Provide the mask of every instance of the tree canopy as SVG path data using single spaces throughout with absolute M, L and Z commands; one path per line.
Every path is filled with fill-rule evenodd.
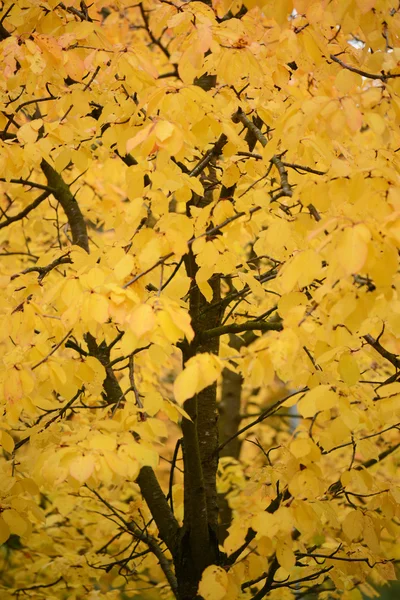
M 91 0 L 4 0 L 0 1 L 0 338 L 1 352 L 0 391 L 0 593 L 2 600 L 193 599 L 358 600 L 394 577 L 399 548 L 400 296 L 399 256 L 400 240 L 400 7 L 397 0 L 144 0 Z

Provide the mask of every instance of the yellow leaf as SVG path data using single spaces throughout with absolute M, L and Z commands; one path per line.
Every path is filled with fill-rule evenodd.
M 33 479 L 29 478 L 25 478 L 20 482 L 23 487 L 25 491 L 32 495 L 38 495 L 40 492 L 38 485 L 35 483 Z
M 104 455 L 107 464 L 112 471 L 118 475 L 123 476 L 121 477 L 126 477 L 128 472 L 128 466 L 126 458 L 122 459 L 119 455 L 114 452 L 105 452 Z M 139 471 L 139 469 L 136 470 Z
M 215 565 L 211 565 L 204 570 L 199 585 L 198 592 L 200 596 L 204 598 L 204 600 L 222 600 L 226 593 L 228 586 L 228 575 L 224 569 Z
M 89 441 L 89 447 L 93 449 L 106 450 L 112 451 L 116 449 L 116 439 L 111 435 L 107 435 L 99 433 L 91 437 Z
M 13 439 L 11 435 L 5 431 L 1 431 L 0 434 L 0 442 L 5 451 L 11 454 L 13 452 L 15 444 Z
M 135 136 L 127 140 L 126 145 L 126 153 L 129 153 L 140 144 L 147 139 L 151 132 L 154 128 L 154 124 L 151 124 L 146 127 L 142 128 Z
M 126 253 L 123 258 L 119 261 L 117 263 L 114 268 L 114 274 L 116 278 L 120 281 L 124 280 L 128 275 L 130 275 L 135 265 L 135 261 L 132 255 Z
M 336 251 L 336 257 L 344 272 L 348 275 L 358 273 L 363 267 L 367 257 L 368 251 L 368 246 L 371 236 L 369 229 L 364 224 L 359 224 L 353 227 L 346 228 L 339 237 L 339 242 Z
M 298 528 L 300 532 L 308 534 L 314 532 L 318 525 L 319 525 L 320 521 L 316 513 L 312 507 L 308 502 L 300 500 L 296 500 L 293 504 L 294 521 L 297 529 Z
M 2 511 L 2 516 L 4 520 L 8 526 L 11 533 L 16 535 L 23 536 L 26 532 L 28 528 L 28 523 L 17 511 L 12 509 Z
M 133 166 L 128 168 L 126 172 L 127 194 L 129 199 L 133 201 L 137 198 L 142 197 L 144 190 L 144 175 L 143 170 L 137 166 Z
M 213 297 L 213 291 L 211 286 L 208 282 L 212 272 L 211 268 L 205 267 L 200 267 L 197 272 L 195 278 L 200 291 L 204 297 L 208 301 L 206 302 L 211 302 Z
M 380 136 L 384 133 L 386 129 L 386 125 L 385 121 L 382 116 L 376 113 L 370 112 L 366 115 L 367 124 L 368 123 L 374 132 L 374 133 Z
M 109 309 L 107 299 L 103 296 L 95 293 L 90 295 L 88 310 L 90 317 L 94 319 L 97 323 L 104 323 L 108 320 L 109 316 Z
M 68 76 L 75 81 L 81 81 L 85 73 L 85 67 L 84 62 L 76 51 L 70 49 L 67 54 L 67 60 L 64 67 Z
M 289 483 L 289 491 L 295 498 L 303 498 L 314 499 L 323 493 L 323 487 L 314 472 L 311 469 L 307 468 L 297 472 Z
M 132 456 L 141 466 L 149 466 L 155 468 L 158 466 L 159 456 L 157 452 L 153 449 L 144 445 L 143 443 L 135 443 L 129 445 L 129 451 Z
M 146 394 L 143 402 L 146 413 L 150 416 L 156 415 L 159 411 L 163 409 L 164 401 L 160 393 L 156 391 L 152 392 L 153 393 Z
M 133 332 L 138 338 L 154 329 L 156 325 L 156 318 L 153 310 L 151 306 L 147 304 L 139 304 L 133 311 L 129 319 L 130 325 Z
M 320 274 L 322 263 L 320 256 L 315 251 L 310 249 L 302 252 L 293 257 L 290 262 L 285 265 L 280 275 L 279 280 L 282 291 L 285 293 L 291 292 L 297 283 L 301 288 L 308 285 Z
M 155 132 L 156 136 L 159 141 L 164 142 L 173 134 L 175 128 L 173 124 L 167 121 L 158 121 L 155 127 Z
M 291 442 L 289 449 L 291 453 L 297 458 L 300 458 L 308 455 L 312 449 L 311 447 L 312 441 L 307 438 L 298 438 Z
M 11 533 L 9 527 L 1 515 L 0 518 L 0 545 L 4 544 L 8 539 Z
M 172 318 L 165 310 L 160 310 L 162 311 L 158 311 L 156 318 L 159 325 L 160 325 L 162 332 L 165 336 L 168 341 L 172 343 L 176 343 L 182 336 L 182 332 L 177 326 L 174 322 Z
M 104 284 L 105 277 L 104 273 L 102 269 L 98 267 L 94 267 L 88 271 L 87 275 L 82 276 L 81 279 L 91 290 L 96 290 Z
M 285 570 L 289 572 L 294 567 L 296 562 L 296 558 L 293 551 L 283 540 L 279 540 L 277 544 L 276 552 L 276 556 L 279 563 Z
M 389 562 L 385 562 L 385 563 L 378 564 L 376 567 L 380 575 L 387 581 L 397 581 L 398 579 L 395 568 L 393 563 Z
M 204 353 L 199 354 L 192 358 L 187 362 L 183 371 L 177 377 L 174 384 L 174 392 L 176 400 L 181 404 L 187 399 L 214 383 L 220 374 L 222 367 L 222 363 L 213 355 Z
M 251 522 L 251 527 L 257 532 L 261 535 L 266 537 L 271 538 L 278 532 L 279 528 L 279 524 L 277 518 L 275 514 L 270 514 L 264 511 L 254 516 Z
M 38 135 L 38 131 L 34 129 L 30 123 L 26 123 L 20 127 L 17 131 L 17 137 L 21 144 L 32 143 L 36 142 Z
M 175 380 L 174 385 L 174 395 L 176 399 L 179 404 L 183 404 L 184 401 L 194 396 L 197 390 L 198 383 L 199 377 L 199 368 L 197 364 L 193 363 L 193 364 L 186 366 L 179 374 Z
M 364 517 L 361 510 L 351 510 L 346 516 L 342 524 L 342 529 L 345 535 L 352 541 L 357 539 L 361 537 L 363 531 L 364 523 Z
M 349 352 L 344 352 L 341 356 L 339 360 L 339 365 L 338 367 L 339 373 L 342 378 L 347 385 L 351 386 L 355 385 L 358 381 L 360 377 L 360 372 L 356 361 L 353 355 Z
M 338 405 L 338 399 L 335 393 L 330 389 L 328 385 L 320 385 L 307 392 L 305 395 L 298 403 L 298 412 L 305 418 L 313 417 L 317 412 L 321 411 L 328 410 Z
M 382 551 L 380 545 L 378 536 L 375 527 L 375 520 L 367 515 L 364 518 L 363 537 L 364 541 L 367 545 L 370 550 L 378 555 L 380 555 Z
M 341 69 L 336 76 L 335 81 L 335 86 L 338 90 L 344 94 L 346 94 L 355 88 L 361 85 L 362 81 L 361 76 L 357 74 L 345 69 Z
M 93 457 L 89 455 L 84 456 L 80 456 L 71 462 L 69 466 L 69 471 L 72 477 L 81 483 L 84 483 L 93 473 L 95 465 L 95 462 Z

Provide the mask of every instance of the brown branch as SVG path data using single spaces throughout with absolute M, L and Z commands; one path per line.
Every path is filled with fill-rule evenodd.
M 386 73 L 377 74 L 373 74 L 369 73 L 347 64 L 340 60 L 337 56 L 330 54 L 330 58 L 335 62 L 344 68 L 350 71 L 358 74 L 363 77 L 375 80 L 380 80 L 384 82 L 391 78 L 400 77 L 400 73 L 396 74 Z
M 264 420 L 276 412 L 284 403 L 287 400 L 295 395 L 300 394 L 306 392 L 309 388 L 305 387 L 300 390 L 291 393 L 276 402 L 261 413 L 258 418 L 253 421 L 249 424 L 240 429 L 236 434 L 227 440 L 222 444 L 218 448 L 218 452 L 227 444 L 233 439 Z
M 19 593 L 33 590 L 52 587 L 59 583 L 59 582 L 63 580 L 64 579 L 61 575 L 58 579 L 51 583 L 47 584 L 36 584 L 28 587 L 18 588 L 14 590 L 13 595 L 19 595 Z
M 142 531 L 132 522 L 127 522 L 114 508 L 111 504 L 107 501 L 95 490 L 86 485 L 87 489 L 93 493 L 98 499 L 104 505 L 123 523 L 124 527 L 138 539 L 147 545 L 152 553 L 157 557 L 161 568 L 176 598 L 178 598 L 178 587 L 176 578 L 172 571 L 170 561 L 165 556 L 156 539 L 151 535 Z
M 205 168 L 210 162 L 212 158 L 220 156 L 223 148 L 226 144 L 228 140 L 226 134 L 221 134 L 217 141 L 214 143 L 212 148 L 205 153 L 198 163 L 189 173 L 190 177 L 195 177 L 199 175 Z
M 252 600 L 261 600 L 264 596 L 268 594 L 271 589 L 273 583 L 274 577 L 276 573 L 279 568 L 279 564 L 275 556 L 272 561 L 267 574 L 266 575 L 266 580 L 264 585 L 252 598 Z M 243 585 L 242 588 L 243 590 Z
M 362 437 L 356 440 L 354 438 L 352 441 L 341 444 L 332 448 L 328 450 L 322 450 L 320 454 L 328 454 L 344 447 L 351 446 L 355 443 L 374 437 L 379 436 L 388 431 L 394 429 L 400 429 L 400 422 L 399 422 L 384 429 L 375 433 L 368 435 Z
M 143 411 L 143 406 L 137 386 L 135 381 L 134 362 L 134 353 L 130 353 L 128 364 L 130 387 L 134 393 L 136 406 L 142 411 L 139 415 L 141 421 L 145 421 L 148 417 L 147 413 Z M 117 408 L 117 404 L 114 408 L 114 412 Z
M 91 333 L 87 333 L 83 336 L 88 347 L 89 355 L 94 357 L 104 366 L 106 373 L 106 377 L 103 382 L 104 398 L 110 406 L 112 404 L 118 407 L 124 397 L 124 394 L 112 368 L 110 364 L 110 350 L 104 341 L 99 344 Z
M 216 233 L 222 228 L 234 221 L 243 216 L 249 216 L 261 210 L 261 206 L 256 206 L 249 210 L 247 213 L 242 211 L 233 216 L 226 219 L 222 222 L 216 226 L 210 229 L 196 237 L 194 237 L 188 241 L 188 246 L 190 246 L 198 239 L 211 236 Z M 159 266 L 175 254 L 171 252 L 159 259 L 159 260 L 146 270 L 142 272 L 137 275 L 131 280 L 122 286 L 124 290 L 125 289 L 137 281 L 141 278 L 146 275 Z
M 11 35 L 5 28 L 1 23 L 0 25 L 0 41 L 1 41 L 9 37 L 11 37 Z
M 262 133 L 258 127 L 245 115 L 245 114 L 240 107 L 234 115 L 233 113 L 232 119 L 234 123 L 241 122 L 254 136 L 261 144 L 264 148 L 268 144 L 268 140 Z M 285 196 L 292 197 L 292 191 L 288 179 L 288 175 L 284 164 L 278 156 L 274 155 L 269 161 L 277 168 L 280 177 L 282 192 L 274 197 L 275 201 L 278 197 Z
M 39 361 L 39 362 L 32 366 L 32 370 L 34 370 L 47 361 L 67 339 L 71 334 L 72 333 L 72 329 L 70 329 L 60 342 L 56 344 L 54 348 L 52 349 L 48 355 Z
M 140 11 L 145 27 L 146 30 L 153 44 L 157 45 L 163 53 L 169 60 L 170 58 L 170 53 L 166 47 L 161 43 L 160 39 L 157 39 L 152 32 L 150 28 L 148 18 L 145 11 L 142 3 L 140 3 L 139 6 Z
M 326 171 L 322 171 L 306 166 L 295 163 L 290 163 L 282 160 L 282 164 L 286 167 L 291 168 L 295 170 L 303 171 L 318 175 L 322 175 L 326 174 Z M 239 156 L 253 158 L 257 160 L 261 160 L 263 159 L 262 155 L 254 152 L 238 151 L 237 154 Z
M 227 325 L 223 325 L 203 332 L 199 334 L 201 342 L 205 342 L 211 338 L 228 334 L 238 334 L 247 331 L 282 331 L 282 324 L 278 322 L 253 321 L 239 324 L 234 323 Z
M 391 363 L 396 369 L 400 369 L 400 360 L 396 354 L 390 352 L 383 347 L 378 340 L 374 338 L 369 334 L 363 336 L 366 342 L 374 348 L 380 355 Z
M 157 478 L 152 468 L 147 466 L 141 468 L 137 481 L 144 499 L 148 506 L 152 516 L 158 528 L 160 537 L 162 539 L 173 555 L 176 553 L 176 547 L 179 530 L 179 525 L 174 516 L 171 510 L 167 500 L 161 488 Z
M 283 161 L 282 160 L 282 164 L 286 167 L 291 168 L 295 170 L 299 170 L 318 175 L 322 175 L 326 174 L 326 171 L 322 171 L 306 166 L 300 165 L 296 163 L 290 163 Z
M 262 134 L 260 130 L 244 113 L 240 107 L 232 116 L 232 120 L 235 124 L 241 122 L 254 136 L 261 144 L 264 148 L 267 144 L 269 140 Z
M 290 197 L 292 196 L 292 192 L 291 187 L 288 180 L 288 174 L 285 167 L 284 163 L 275 155 L 271 159 L 271 163 L 277 168 L 280 178 L 281 182 L 282 192 L 284 192 L 284 195 Z
M 323 574 L 329 572 L 333 567 L 333 565 L 330 566 L 315 573 L 310 574 L 302 578 L 299 578 L 295 580 L 289 580 L 285 582 L 273 584 L 270 589 L 274 589 L 296 585 L 296 586 L 300 583 L 305 582 L 312 581 L 319 578 Z
M 100 70 L 100 66 L 97 66 L 88 82 L 85 85 L 83 89 L 83 91 L 85 91 L 90 88 L 90 86 L 93 82 L 97 75 Z M 67 117 L 64 115 L 63 119 L 60 120 L 62 120 Z
M 84 391 L 84 386 L 77 391 L 77 392 L 72 399 L 67 402 L 59 411 L 58 414 L 51 418 L 45 425 L 41 432 L 45 431 L 51 424 L 55 422 L 58 418 L 62 418 L 65 413 L 73 404 Z M 30 441 L 30 435 L 16 443 L 14 448 L 14 452 L 24 445 Z
M 377 458 L 373 458 L 366 461 L 356 467 L 355 466 L 355 470 L 361 470 L 365 468 L 368 468 L 380 462 L 386 458 L 388 456 L 396 451 L 400 446 L 400 442 L 388 448 L 384 451 L 379 454 Z
M 50 191 L 46 191 L 37 198 L 29 205 L 19 213 L 16 215 L 8 217 L 6 216 L 7 221 L 0 223 L 0 229 L 4 228 L 14 222 L 21 220 L 26 217 L 29 213 L 40 205 L 43 201 L 49 197 L 51 193 Z
M 171 510 L 154 472 L 152 468 L 146 466 L 141 469 L 137 480 L 142 494 L 154 519 L 160 533 L 160 537 L 166 544 L 172 554 L 175 550 L 175 544 L 179 526 Z M 108 403 L 117 406 L 121 401 L 124 396 L 124 394 L 113 370 L 110 365 L 110 354 L 111 348 L 104 342 L 97 344 L 96 340 L 91 334 L 87 333 L 85 339 L 88 346 L 89 354 L 95 357 L 105 367 L 107 375 L 103 383 L 103 387 L 106 393 Z
M 84 2 L 81 2 L 81 6 L 82 10 L 81 11 L 71 6 L 68 7 L 62 2 L 58 4 L 58 6 L 67 12 L 76 16 L 82 21 L 86 20 L 92 22 L 92 18 L 88 15 L 88 11 L 86 6 Z
M 15 109 L 15 113 L 16 113 L 23 109 L 23 108 L 32 104 L 37 104 L 42 102 L 54 100 L 59 99 L 59 96 L 49 95 L 50 96 L 40 98 L 36 98 L 26 101 L 22 103 Z
M 0 139 L 4 141 L 5 140 L 13 140 L 17 137 L 15 133 L 8 133 L 8 132 L 4 130 L 0 132 Z
M 72 264 L 72 261 L 68 254 L 54 260 L 53 262 L 48 265 L 44 267 L 34 266 L 27 268 L 20 273 L 15 274 L 11 276 L 11 280 L 12 280 L 20 276 L 31 272 L 35 272 L 39 273 L 38 280 L 40 281 L 53 269 L 57 267 L 62 264 Z
M 47 179 L 49 185 L 53 190 L 53 194 L 56 199 L 61 205 L 66 215 L 71 230 L 73 243 L 79 246 L 89 253 L 89 243 L 86 224 L 79 206 L 69 187 L 65 182 L 61 176 L 44 158 L 41 163 L 41 167 Z

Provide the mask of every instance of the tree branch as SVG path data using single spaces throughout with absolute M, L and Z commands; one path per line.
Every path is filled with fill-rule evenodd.
M 47 190 L 37 198 L 29 205 L 18 214 L 10 217 L 6 216 L 6 221 L 1 223 L 0 224 L 0 230 L 8 226 L 12 223 L 21 220 L 26 217 L 29 213 L 40 205 L 43 201 L 49 197 L 52 192 Z
M 153 34 L 150 28 L 148 18 L 145 11 L 142 3 L 140 3 L 139 6 L 140 11 L 145 27 L 146 30 L 153 44 L 157 45 L 166 57 L 168 59 L 170 59 L 170 53 L 166 47 L 161 43 L 160 39 L 156 38 Z
M 234 115 L 233 113 L 232 119 L 234 123 L 241 122 L 255 137 L 259 141 L 264 148 L 267 145 L 268 141 L 257 126 L 245 115 L 245 114 L 240 107 Z M 292 191 L 288 179 L 288 175 L 284 164 L 278 156 L 274 155 L 269 161 L 277 168 L 280 178 L 282 191 L 280 196 L 285 196 L 292 197 Z M 275 196 L 275 201 L 279 196 Z
M 128 522 L 116 511 L 112 505 L 108 502 L 95 490 L 90 488 L 86 485 L 87 489 L 93 493 L 98 499 L 104 505 L 122 522 L 126 529 L 134 535 L 138 539 L 147 545 L 152 553 L 157 557 L 160 565 L 173 592 L 175 597 L 178 598 L 178 587 L 176 578 L 172 571 L 170 562 L 168 560 L 165 556 L 156 539 L 151 535 L 140 530 L 132 521 Z M 149 467 L 144 467 L 152 471 Z
M 81 387 L 77 392 L 72 399 L 67 402 L 58 412 L 58 414 L 51 418 L 45 425 L 42 431 L 46 429 L 54 422 L 59 418 L 61 418 L 83 392 L 85 387 Z M 16 443 L 14 448 L 14 452 L 24 445 L 30 441 L 30 435 Z
M 160 537 L 166 544 L 172 554 L 174 554 L 177 534 L 178 534 L 179 526 L 171 510 L 154 472 L 151 467 L 146 466 L 141 468 L 137 481 L 144 498 L 154 519 L 160 533 Z M 110 347 L 104 343 L 98 344 L 95 339 L 91 334 L 87 333 L 85 337 L 90 355 L 98 359 L 105 368 L 107 376 L 104 381 L 103 386 L 107 396 L 108 403 L 117 406 L 124 396 L 124 394 L 112 368 L 110 365 Z
M 234 324 L 224 325 L 205 331 L 199 335 L 202 342 L 204 342 L 214 337 L 219 337 L 226 334 L 237 334 L 246 331 L 253 331 L 257 330 L 262 331 L 282 331 L 282 324 L 279 322 L 251 321 L 253 322 L 249 322 L 240 324 L 232 323 Z
M 66 341 L 71 334 L 72 333 L 72 329 L 71 328 L 63 338 L 62 338 L 60 342 L 58 342 L 48 355 L 34 365 L 33 365 L 31 369 L 34 370 L 49 359 L 57 350 L 63 343 L 65 341 Z
M 273 414 L 283 405 L 285 401 L 294 396 L 308 391 L 308 387 L 305 387 L 300 390 L 291 393 L 276 402 L 265 410 L 253 421 L 239 430 L 238 430 L 236 434 L 227 440 L 221 445 L 218 448 L 218 452 L 227 444 L 233 439 L 264 420 Z
M 15 178 L 8 180 L 5 178 L 0 178 L 0 182 L 4 182 L 23 185 L 28 186 L 42 190 L 47 191 L 50 193 L 55 193 L 53 189 L 47 185 L 42 184 L 28 180 L 22 179 L 23 178 L 13 179 Z
M 68 254 L 65 255 L 58 258 L 53 261 L 48 265 L 44 267 L 34 266 L 27 268 L 20 273 L 15 274 L 11 277 L 11 281 L 12 280 L 22 275 L 32 272 L 37 272 L 39 275 L 37 280 L 42 281 L 45 276 L 53 269 L 63 264 L 72 264 L 72 261 Z
M 400 360 L 397 355 L 390 352 L 384 348 L 380 343 L 378 339 L 375 339 L 369 334 L 363 336 L 366 342 L 374 348 L 380 355 L 391 363 L 396 369 L 400 369 Z
M 203 171 L 213 158 L 221 155 L 223 147 L 225 146 L 228 140 L 226 134 L 221 134 L 217 141 L 214 143 L 212 148 L 206 152 L 195 167 L 191 170 L 189 174 L 191 177 L 195 177 L 199 175 Z
M 158 528 L 160 536 L 173 555 L 176 553 L 176 548 L 177 538 L 179 530 L 179 526 L 171 510 L 167 500 L 151 467 L 146 466 L 141 468 L 137 481 L 143 496 L 148 506 L 152 516 Z
M 47 179 L 49 185 L 53 190 L 53 194 L 56 199 L 61 205 L 67 217 L 71 230 L 73 243 L 79 246 L 89 253 L 89 243 L 86 224 L 79 206 L 75 198 L 72 194 L 69 187 L 64 181 L 60 174 L 45 160 L 43 159 L 41 163 L 41 167 Z
M 330 58 L 335 62 L 344 68 L 350 71 L 358 74 L 363 77 L 376 80 L 380 80 L 384 82 L 391 78 L 395 78 L 400 77 L 400 73 L 394 74 L 389 73 L 373 74 L 369 73 L 347 64 L 340 60 L 337 56 L 330 54 Z

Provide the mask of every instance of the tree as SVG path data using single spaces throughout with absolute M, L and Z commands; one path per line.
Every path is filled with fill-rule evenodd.
M 394 576 L 393 560 L 399 559 L 399 462 L 400 332 L 399 309 L 400 184 L 398 151 L 400 146 L 400 8 L 395 0 L 265 0 L 185 2 L 180 0 L 108 1 L 1 1 L 0 29 L 1 83 L 0 139 L 1 355 L 1 464 L 0 542 L 2 599 L 176 598 L 180 600 L 338 598 L 357 600 Z

